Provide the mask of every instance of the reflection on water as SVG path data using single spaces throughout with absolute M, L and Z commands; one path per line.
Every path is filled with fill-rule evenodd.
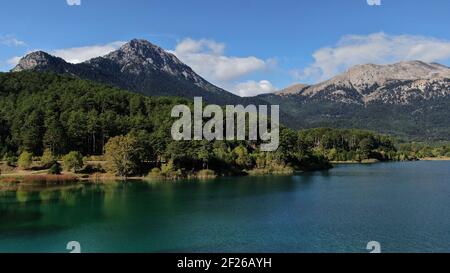
M 326 172 L 306 173 L 293 176 L 241 177 L 223 178 L 207 181 L 147 182 L 129 182 L 113 181 L 103 184 L 83 184 L 45 188 L 21 187 L 14 190 L 0 191 L 0 252 L 64 252 L 67 241 L 80 241 L 85 252 L 349 252 L 365 252 L 366 243 L 373 240 L 381 242 L 383 251 L 409 251 L 413 252 L 450 251 L 450 198 L 450 182 L 450 162 L 415 162 L 369 165 L 345 165 Z
M 276 184 L 271 177 L 259 177 L 257 178 L 247 178 L 246 183 L 235 183 L 234 179 L 226 178 L 222 179 L 224 183 L 228 183 L 227 191 L 221 191 L 221 185 L 217 180 L 165 182 L 138 182 L 111 181 L 99 184 L 84 184 L 60 187 L 36 187 L 5 191 L 0 191 L 0 231 L 13 233 L 36 229 L 36 227 L 44 229 L 49 225 L 53 231 L 57 227 L 62 228 L 79 224 L 84 224 L 88 221 L 107 221 L 111 218 L 119 222 L 121 217 L 125 218 L 136 212 L 134 206 L 144 204 L 163 213 L 177 208 L 178 204 L 184 200 L 195 196 L 198 203 L 215 200 L 217 194 L 222 198 L 237 199 L 243 196 L 269 194 L 279 191 L 292 191 L 295 183 L 284 183 Z M 140 193 L 148 193 L 144 196 Z M 130 198 L 135 199 L 130 202 Z

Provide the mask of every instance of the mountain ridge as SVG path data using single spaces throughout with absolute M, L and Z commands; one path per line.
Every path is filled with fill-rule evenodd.
M 440 64 L 417 61 L 402 62 L 388 65 L 365 64 L 352 67 L 345 72 L 321 83 L 310 85 L 300 84 L 286 88 L 278 92 L 244 98 L 237 96 L 209 83 L 173 55 L 147 41 L 134 39 L 117 50 L 101 57 L 94 58 L 79 64 L 70 64 L 60 58 L 52 56 L 44 52 L 35 52 L 25 56 L 12 71 L 27 70 L 49 72 L 71 76 L 116 86 L 120 88 L 153 96 L 177 96 L 191 99 L 195 96 L 202 96 L 207 103 L 226 104 L 275 104 L 280 105 L 280 119 L 283 124 L 296 129 L 322 127 L 367 129 L 419 140 L 450 140 L 450 68 Z
M 366 64 L 353 66 L 345 72 L 323 82 L 312 85 L 296 85 L 286 88 L 276 94 L 283 96 L 298 96 L 306 101 L 311 100 L 324 100 L 354 104 L 365 104 L 375 102 L 381 102 L 389 104 L 408 104 L 417 99 L 426 99 L 450 96 L 450 68 L 440 64 L 432 63 L 427 63 L 420 61 L 407 61 L 386 65 Z
M 23 57 L 10 72 L 17 72 L 28 70 L 70 75 L 85 79 L 92 80 L 148 95 L 167 96 L 180 96 L 192 99 L 196 96 L 202 96 L 207 102 L 222 104 L 239 102 L 240 97 L 210 83 L 197 74 L 188 66 L 180 61 L 176 56 L 145 40 L 139 39 L 134 39 L 117 49 L 103 56 L 94 58 L 77 64 L 73 64 L 42 51 L 33 52 Z
M 310 85 L 295 85 L 272 94 L 261 95 L 258 97 L 270 103 L 279 105 L 293 119 L 284 121 L 289 127 L 298 129 L 322 127 L 341 128 L 361 128 L 398 136 L 407 139 L 422 141 L 448 141 L 450 133 L 450 68 L 440 64 L 430 64 L 418 61 L 412 61 L 386 65 L 375 65 L 371 64 L 355 66 L 343 73 L 321 83 Z

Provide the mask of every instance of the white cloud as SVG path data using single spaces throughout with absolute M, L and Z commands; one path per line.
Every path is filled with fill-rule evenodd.
M 204 52 L 202 53 L 208 53 L 214 55 L 222 55 L 225 50 L 225 44 L 217 42 L 213 40 L 205 39 L 196 40 L 189 38 L 187 38 L 178 43 L 176 47 L 175 52 L 179 54 L 192 54 Z
M 117 49 L 125 43 L 121 41 L 117 41 L 103 45 L 97 45 L 81 47 L 77 47 L 64 49 L 59 49 L 48 52 L 55 56 L 62 58 L 68 62 L 73 63 L 80 63 L 89 59 L 105 55 Z
M 98 45 L 79 47 L 70 48 L 64 49 L 59 49 L 48 51 L 49 54 L 62 58 L 66 61 L 70 63 L 80 63 L 95 57 L 103 56 L 117 49 L 125 43 L 121 41 L 117 41 L 103 45 Z M 18 64 L 18 63 L 22 57 L 16 56 L 7 60 L 7 62 L 10 66 L 14 66 Z M 26 52 L 27 54 L 39 50 L 37 49 Z
M 208 80 L 220 86 L 224 86 L 229 85 L 230 81 L 235 80 L 252 73 L 266 69 L 270 65 L 271 61 L 265 61 L 253 56 L 243 57 L 225 56 L 225 44 L 206 39 L 196 40 L 190 38 L 186 38 L 180 42 L 172 52 L 182 61 L 191 67 L 199 74 Z
M 81 4 L 81 0 L 66 0 L 67 4 L 71 6 L 80 6 Z
M 381 0 L 367 0 L 367 4 L 371 6 L 380 6 L 381 4 Z
M 26 46 L 26 43 L 23 41 L 19 40 L 15 37 L 11 35 L 8 35 L 4 36 L 0 36 L 0 44 L 8 46 Z
M 270 93 L 274 92 L 278 89 L 274 86 L 273 86 L 271 82 L 267 80 L 262 80 L 258 82 L 256 81 L 251 80 L 237 84 L 234 88 L 232 88 L 233 93 L 243 97 L 254 96 L 261 94 Z
M 18 64 L 21 58 L 22 57 L 15 56 L 17 57 L 13 57 L 7 60 L 7 64 L 11 66 L 14 66 Z
M 369 63 L 382 64 L 393 63 L 401 61 L 418 60 L 426 62 L 441 62 L 450 59 L 450 41 L 446 40 L 442 40 L 431 37 L 408 35 L 398 35 L 400 36 L 389 35 L 381 32 L 368 35 L 348 35 L 343 37 L 335 46 L 322 48 L 316 51 L 313 55 L 315 62 L 304 69 L 291 71 L 296 79 L 315 82 L 328 79 L 346 70 L 350 67 L 356 65 Z

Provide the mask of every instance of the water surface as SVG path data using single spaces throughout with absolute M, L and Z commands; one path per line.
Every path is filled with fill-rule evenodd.
M 385 163 L 369 165 L 343 165 L 329 171 L 287 176 L 224 178 L 201 182 L 197 181 L 163 182 L 159 183 L 113 182 L 107 185 L 79 185 L 54 189 L 36 190 L 23 189 L 16 191 L 0 192 L 0 252 L 67 252 L 66 245 L 69 241 L 79 241 L 83 252 L 367 252 L 366 243 L 374 240 L 381 243 L 383 252 L 450 252 L 450 162 L 426 162 Z

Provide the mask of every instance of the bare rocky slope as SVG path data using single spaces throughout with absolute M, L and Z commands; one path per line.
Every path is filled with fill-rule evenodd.
M 353 67 L 344 73 L 324 82 L 314 85 L 309 86 L 305 85 L 295 85 L 279 92 L 278 95 L 285 96 L 297 96 L 307 100 L 325 100 L 343 103 L 364 104 L 380 102 L 390 104 L 409 104 L 419 99 L 423 99 L 427 100 L 437 98 L 450 96 L 450 68 L 439 64 L 432 63 L 430 64 L 418 61 L 410 61 L 387 65 L 376 65 L 372 64 L 360 65 Z

